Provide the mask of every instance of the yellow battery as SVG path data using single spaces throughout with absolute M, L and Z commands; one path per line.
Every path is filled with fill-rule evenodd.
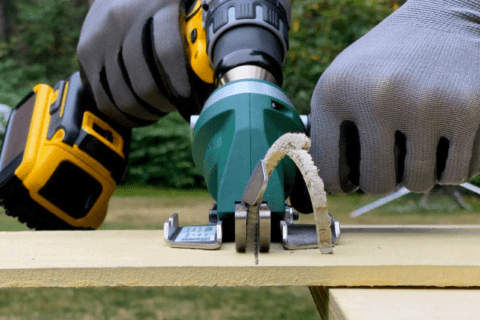
M 131 130 L 114 124 L 97 111 L 92 99 L 88 99 L 83 90 L 79 73 L 75 73 L 67 80 L 58 82 L 53 89 L 46 85 L 37 85 L 32 92 L 13 110 L 9 119 L 0 157 L 0 200 L 9 215 L 18 217 L 21 222 L 26 222 L 29 227 L 37 229 L 94 229 L 100 226 L 105 217 L 109 200 L 116 186 L 122 178 L 126 169 Z

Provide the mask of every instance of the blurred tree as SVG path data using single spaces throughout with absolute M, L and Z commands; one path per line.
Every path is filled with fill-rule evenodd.
M 126 177 L 123 181 L 124 184 L 142 184 L 157 185 L 178 188 L 205 187 L 204 179 L 194 165 L 191 150 L 190 131 L 190 127 L 177 112 L 163 118 L 158 122 L 152 126 L 134 129 L 133 131 L 129 165 Z
M 5 3 L 6 2 L 2 1 L 0 3 L 0 39 L 1 39 L 6 36 L 7 30 L 7 19 L 5 7 Z
M 13 22 L 14 8 L 12 0 L 1 0 L 0 3 L 0 41 L 8 39 L 10 35 L 12 27 Z
M 11 26 L 9 33 L 9 37 L 0 39 L 0 96 L 0 102 L 8 105 L 13 106 L 37 83 L 46 83 L 52 85 L 57 81 L 64 78 L 78 69 L 76 54 L 76 47 L 82 23 L 87 10 L 87 0 L 0 0 L 4 5 L 9 4 L 8 10 L 8 16 Z
M 80 28 L 87 10 L 87 0 L 17 0 L 11 3 L 9 10 L 9 17 L 14 23 L 9 39 L 3 39 L 2 46 L 9 48 L 0 52 L 0 71 L 2 75 L 2 80 L 12 84 L 18 80 L 19 87 L 28 86 L 37 82 L 45 82 L 52 84 L 71 73 L 78 68 L 76 57 L 76 46 L 79 36 Z M 6 79 L 3 68 L 16 68 L 16 75 Z

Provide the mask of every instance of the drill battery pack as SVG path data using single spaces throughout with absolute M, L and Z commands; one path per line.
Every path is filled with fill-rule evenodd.
M 105 217 L 109 200 L 116 186 L 122 178 L 126 169 L 131 133 L 131 129 L 122 127 L 110 121 L 97 110 L 93 101 L 84 92 L 78 71 L 68 79 L 57 83 L 53 88 L 46 85 L 38 85 L 13 109 L 8 122 L 5 136 L 0 155 L 0 202 L 8 215 L 16 217 L 33 229 L 46 230 L 97 229 L 101 224 Z

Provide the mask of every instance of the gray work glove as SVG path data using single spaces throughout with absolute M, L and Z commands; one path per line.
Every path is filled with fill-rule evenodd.
M 311 104 L 312 136 L 312 154 L 328 192 L 343 193 L 354 191 L 358 186 L 364 191 L 371 194 L 383 194 L 391 192 L 401 183 L 410 190 L 416 192 L 426 192 L 436 184 L 460 184 L 480 173 L 480 0 L 410 0 L 372 30 L 341 53 L 321 77 L 314 91 Z
M 180 18 L 183 11 L 182 0 L 96 0 L 88 13 L 83 25 L 77 50 L 83 78 L 89 85 L 99 109 L 108 116 L 123 125 L 133 127 L 152 124 L 168 112 L 178 110 L 187 120 L 191 114 L 198 114 L 212 88 L 200 80 L 187 65 L 180 26 Z

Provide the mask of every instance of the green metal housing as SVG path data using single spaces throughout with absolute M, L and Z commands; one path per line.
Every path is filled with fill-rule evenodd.
M 193 135 L 193 160 L 205 178 L 210 194 L 217 202 L 217 212 L 219 219 L 223 220 L 234 213 L 235 202 L 240 202 L 245 189 L 252 173 L 258 161 L 264 157 L 268 149 L 279 137 L 288 132 L 304 132 L 303 123 L 285 93 L 278 87 L 269 82 L 257 80 L 240 80 L 226 84 L 215 91 L 206 103 L 204 109 L 195 125 Z M 285 158 L 277 167 L 270 179 L 263 201 L 267 201 L 271 211 L 283 217 L 285 210 L 285 200 L 288 196 L 295 181 L 296 167 L 291 159 Z

